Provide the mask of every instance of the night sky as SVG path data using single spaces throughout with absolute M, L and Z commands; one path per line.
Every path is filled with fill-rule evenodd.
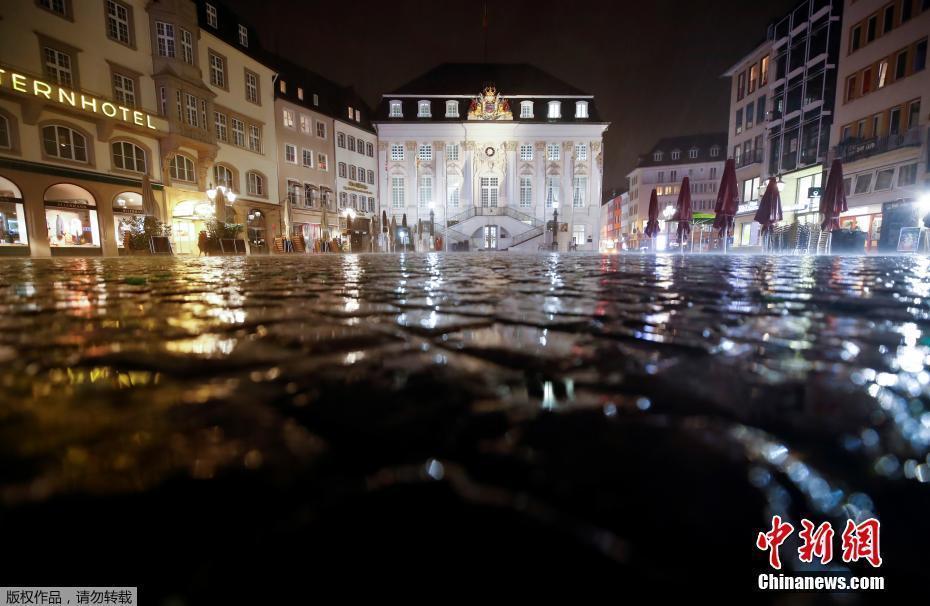
M 727 130 L 728 82 L 719 76 L 762 41 L 769 23 L 795 6 L 798 0 L 770 0 L 764 3 L 729 0 L 703 1 L 659 0 L 580 2 L 576 1 L 518 0 L 498 2 L 488 1 L 488 61 L 532 63 L 575 86 L 594 94 L 602 116 L 611 123 L 605 142 L 605 192 L 615 187 L 626 189 L 625 175 L 634 167 L 638 155 L 647 151 L 659 137 Z M 354 86 L 373 107 L 385 91 L 389 92 L 441 62 L 475 62 L 483 60 L 482 3 L 417 0 L 368 1 L 226 0 L 227 4 L 258 30 L 263 46 L 342 84 Z

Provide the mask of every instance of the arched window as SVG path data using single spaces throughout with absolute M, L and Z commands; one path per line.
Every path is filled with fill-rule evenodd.
M 588 101 L 576 101 L 575 117 L 580 119 L 584 119 L 588 118 Z
M 85 136 L 75 130 L 63 125 L 49 125 L 42 128 L 44 150 L 46 155 L 55 158 L 86 163 L 88 162 L 88 155 L 87 144 Z
M 0 247 L 11 246 L 20 246 L 25 249 L 28 245 L 25 210 L 21 191 L 17 185 L 5 177 L 0 176 Z
M 653 153 L 653 160 L 659 162 L 657 161 L 662 161 L 663 157 L 663 152 L 659 151 Z
M 263 197 L 267 196 L 265 182 L 265 178 L 262 174 L 255 171 L 250 171 L 246 173 L 247 181 L 247 190 L 249 195 Z
M 218 187 L 223 186 L 236 192 L 239 190 L 234 173 L 229 167 L 221 164 L 215 164 L 213 170 L 214 183 Z
M 679 160 L 680 158 L 680 150 L 676 149 L 671 152 L 671 159 L 674 160 Z
M 51 247 L 100 247 L 100 236 L 95 198 L 89 191 L 77 185 L 68 183 L 59 183 L 49 187 L 44 194 L 44 202 L 49 243 Z
M 520 118 L 534 118 L 533 107 L 533 102 L 528 100 L 520 102 Z
M 176 154 L 169 160 L 169 172 L 172 180 L 192 183 L 196 183 L 196 177 L 194 163 L 191 159 L 186 156 L 180 154 Z
M 455 100 L 446 100 L 446 117 L 459 117 L 459 102 Z
M 431 106 L 430 101 L 424 100 L 418 101 L 418 117 L 431 117 Z
M 140 147 L 128 141 L 118 141 L 111 144 L 113 166 L 118 169 L 141 173 L 145 173 L 147 165 L 145 151 Z
M 8 150 L 12 148 L 12 134 L 9 120 L 4 116 L 0 114 L 0 148 Z
M 389 103 L 389 117 L 403 117 L 402 108 L 402 104 L 400 100 L 391 100 Z

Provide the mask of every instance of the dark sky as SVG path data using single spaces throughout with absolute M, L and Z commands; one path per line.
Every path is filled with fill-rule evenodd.
M 489 32 L 488 60 L 492 62 L 530 62 L 575 86 L 594 94 L 601 113 L 611 124 L 606 136 L 604 189 L 625 188 L 625 176 L 659 137 L 727 130 L 728 84 L 719 75 L 763 40 L 768 23 L 790 10 L 798 0 L 744 1 L 641 0 L 634 2 L 598 0 L 510 0 L 503 2 L 488 1 Z M 257 28 L 264 47 L 290 57 L 340 84 L 352 85 L 374 106 L 382 95 L 442 62 L 476 62 L 482 60 L 482 1 L 408 0 L 375 1 L 327 0 L 226 0 L 227 4 Z

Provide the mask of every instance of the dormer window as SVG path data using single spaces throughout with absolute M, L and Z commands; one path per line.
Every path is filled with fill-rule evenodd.
M 389 102 L 389 117 L 396 118 L 403 117 L 402 108 L 402 104 L 400 100 L 393 100 Z
M 215 6 L 209 3 L 206 3 L 206 13 L 208 25 L 214 28 L 218 28 L 218 21 L 217 10 Z
M 297 96 L 299 100 L 303 100 L 304 98 L 304 93 L 303 88 L 299 87 L 297 89 Z
M 575 111 L 575 119 L 588 119 L 588 101 L 577 101 Z
M 533 107 L 533 102 L 526 100 L 520 102 L 520 118 L 529 119 L 534 118 Z
M 548 101 L 548 112 L 547 117 L 550 119 L 557 119 L 561 118 L 561 102 L 557 101 Z
M 697 159 L 698 155 L 698 150 L 697 148 L 693 148 L 689 150 L 689 159 Z
M 653 160 L 657 162 L 662 161 L 663 157 L 663 152 L 659 151 L 653 153 Z
M 286 94 L 287 90 L 286 83 L 286 81 L 282 79 L 283 80 L 279 80 L 279 89 L 281 93 Z
M 446 103 L 446 111 L 445 116 L 448 118 L 455 118 L 459 117 L 459 105 L 458 101 L 452 100 L 447 100 Z
M 421 118 L 427 117 L 425 118 L 431 117 L 431 106 L 430 101 L 422 100 L 418 102 L 418 111 L 417 116 Z
M 671 159 L 674 160 L 679 160 L 680 158 L 680 150 L 675 149 L 671 153 Z
M 347 111 L 348 117 L 351 121 L 353 119 L 355 115 L 353 106 L 347 106 Z
M 718 157 L 720 149 L 719 146 L 715 145 L 710 148 L 710 156 L 713 157 Z
M 238 28 L 239 40 L 240 45 L 244 47 L 248 47 L 248 31 L 245 25 L 239 24 Z

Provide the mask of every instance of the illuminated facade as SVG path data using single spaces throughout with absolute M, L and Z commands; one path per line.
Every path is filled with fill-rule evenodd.
M 498 64 L 443 64 L 391 93 L 383 95 L 374 123 L 379 136 L 377 165 L 381 207 L 400 224 L 405 214 L 411 229 L 410 239 L 417 249 L 537 250 L 555 245 L 561 250 L 598 250 L 603 157 L 602 136 L 608 125 L 600 119 L 593 97 L 531 66 Z M 555 211 L 559 217 L 554 239 L 551 229 Z M 427 235 L 432 222 L 432 239 Z
M 167 121 L 159 115 L 152 73 L 152 52 L 148 13 L 144 1 L 128 0 L 96 2 L 13 0 L 4 4 L 0 24 L 0 218 L 0 254 L 44 256 L 77 255 L 116 255 L 123 245 L 122 231 L 129 220 L 142 213 L 142 176 L 147 175 L 155 184 L 155 198 L 163 207 L 163 167 L 158 153 L 170 135 Z

